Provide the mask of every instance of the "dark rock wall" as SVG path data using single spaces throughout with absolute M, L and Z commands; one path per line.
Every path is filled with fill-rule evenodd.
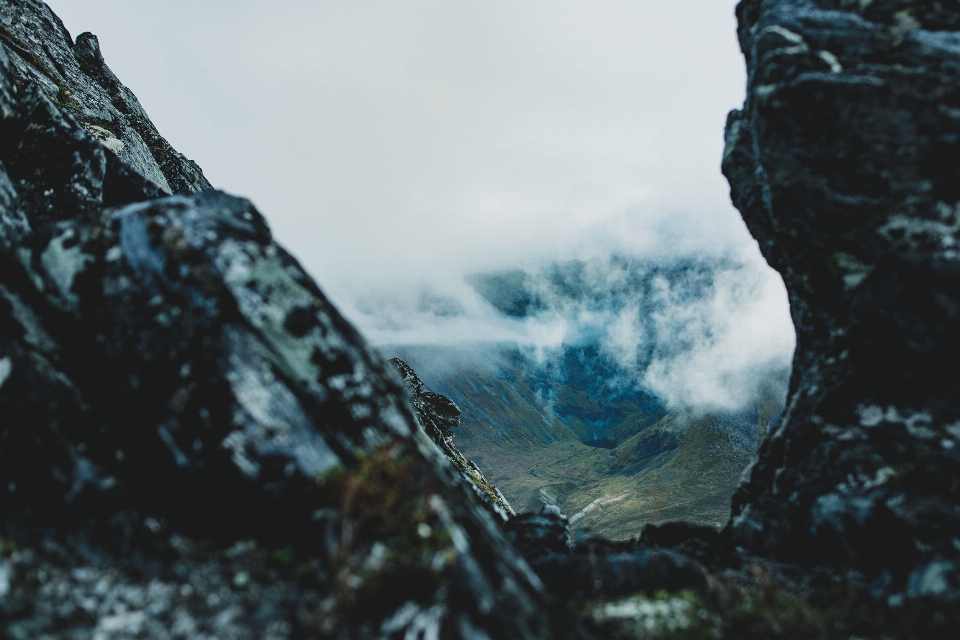
M 960 5 L 955 2 L 811 0 L 743 0 L 737 8 L 740 40 L 749 74 L 746 104 L 728 118 L 723 169 L 730 182 L 732 198 L 767 259 L 784 277 L 798 338 L 788 405 L 781 423 L 767 438 L 749 475 L 735 495 L 730 530 L 736 543 L 749 551 L 799 563 L 851 567 L 865 573 L 879 591 L 924 595 L 955 595 L 960 584 L 960 254 L 960 33 Z
M 161 139 L 133 97 L 108 71 L 89 33 L 72 43 L 56 17 L 40 2 L 4 0 L 0 3 L 0 473 L 0 631 L 18 637 L 189 637 L 181 628 L 218 637 L 490 637 L 547 638 L 578 634 L 578 625 L 552 606 L 541 585 L 446 458 L 422 435 L 400 378 L 337 312 L 295 260 L 274 242 L 263 218 L 248 201 L 211 190 L 200 172 Z M 134 616 L 116 620 L 115 593 L 141 593 L 143 602 L 121 609 Z M 154 585 L 164 605 L 146 608 Z

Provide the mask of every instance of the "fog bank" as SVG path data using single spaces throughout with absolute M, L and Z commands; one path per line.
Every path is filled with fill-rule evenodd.
M 266 216 L 280 241 L 296 254 L 334 302 L 375 344 L 507 341 L 545 353 L 596 324 L 577 305 L 559 305 L 551 315 L 522 318 L 501 314 L 469 283 L 474 276 L 518 269 L 531 274 L 574 260 L 603 262 L 614 255 L 646 265 L 693 258 L 740 266 L 718 277 L 715 294 L 694 304 L 674 290 L 663 291 L 664 303 L 649 321 L 694 347 L 651 360 L 638 376 L 670 402 L 721 402 L 774 362 L 789 362 L 793 335 L 781 282 L 765 264 L 728 197 L 728 188 L 719 171 L 725 114 L 741 102 L 745 80 L 735 35 L 734 0 L 457 0 L 316 0 L 50 0 L 74 37 L 86 29 L 98 34 L 107 63 L 138 96 L 160 130 L 175 147 L 198 162 L 216 187 L 250 197 Z M 624 300 L 621 315 L 611 316 L 602 333 L 610 351 L 628 359 L 640 302 Z

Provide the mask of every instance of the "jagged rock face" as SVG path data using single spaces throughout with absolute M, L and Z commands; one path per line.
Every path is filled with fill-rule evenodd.
M 499 489 L 487 480 L 477 465 L 472 461 L 465 458 L 453 442 L 453 429 L 459 426 L 461 412 L 458 406 L 448 397 L 428 390 L 412 368 L 399 358 L 393 358 L 391 361 L 400 374 L 412 396 L 412 401 L 419 424 L 446 458 L 461 474 L 468 486 L 472 487 L 480 499 L 497 518 L 504 520 L 516 514 Z
M 540 584 L 451 466 L 419 430 L 401 380 L 330 304 L 294 259 L 274 243 L 265 221 L 249 202 L 208 189 L 200 171 L 161 140 L 132 96 L 106 68 L 89 33 L 73 44 L 55 16 L 40 2 L 4 0 L 0 3 L 0 500 L 0 627 L 15 637 L 183 637 L 203 633 L 220 638 L 329 636 L 334 637 L 565 637 L 579 628 L 548 604 Z M 136 594 L 117 616 L 116 593 Z
M 74 44 L 59 18 L 40 0 L 7 0 L 0 4 L 0 37 L 10 60 L 11 81 L 17 86 L 36 86 L 59 108 L 67 112 L 90 134 L 126 164 L 167 193 L 192 193 L 212 188 L 197 165 L 174 150 L 159 134 L 133 93 L 122 84 L 104 62 L 96 35 L 82 33 Z
M 556 505 L 546 505 L 538 512 L 527 512 L 510 519 L 505 526 L 508 535 L 526 557 L 540 557 L 551 554 L 566 554 L 570 548 L 569 520 Z
M 422 428 L 430 434 L 433 439 L 452 438 L 454 428 L 459 427 L 461 412 L 458 406 L 451 400 L 445 396 L 429 391 L 414 370 L 402 360 L 398 358 L 392 358 L 392 362 L 403 379 L 412 396 L 412 401 Z
M 730 534 L 745 549 L 794 562 L 854 567 L 868 575 L 879 593 L 959 597 L 960 589 L 960 340 L 960 89 L 960 7 L 954 2 L 812 0 L 745 0 L 738 5 L 739 35 L 750 75 L 745 106 L 729 115 L 724 168 L 734 201 L 770 264 L 784 276 L 798 338 L 789 401 L 781 425 L 770 434 L 734 500 Z

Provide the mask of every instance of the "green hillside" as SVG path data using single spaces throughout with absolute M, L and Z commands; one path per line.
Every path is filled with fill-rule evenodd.
M 729 514 L 729 498 L 780 403 L 772 392 L 755 405 L 734 413 L 696 414 L 690 411 L 667 413 L 659 403 L 645 394 L 604 384 L 616 372 L 598 370 L 595 357 L 592 371 L 577 367 L 575 362 L 568 362 L 563 377 L 530 361 L 516 351 L 489 345 L 473 347 L 403 347 L 383 349 L 385 355 L 402 357 L 415 369 L 428 387 L 453 399 L 463 411 L 461 426 L 455 434 L 455 443 L 465 456 L 474 460 L 518 512 L 538 509 L 545 504 L 557 504 L 570 517 L 572 530 L 588 530 L 615 540 L 637 536 L 645 523 L 681 519 L 720 527 Z M 582 441 L 598 441 L 614 448 L 589 446 Z

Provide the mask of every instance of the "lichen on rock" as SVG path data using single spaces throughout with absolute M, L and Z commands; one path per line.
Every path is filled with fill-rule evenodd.
M 47 6 L 33 0 L 1 0 L 0 10 L 0 459 L 0 634 L 21 637 L 173 638 L 401 637 L 428 632 L 450 637 L 573 637 L 581 625 L 552 604 L 534 575 L 457 472 L 427 449 L 401 380 L 336 310 L 293 257 L 275 243 L 265 220 L 250 202 L 212 190 L 200 171 L 159 137 L 134 97 L 104 65 L 95 37 L 83 33 L 74 43 Z
M 958 448 L 949 427 L 960 418 L 960 354 L 955 337 L 960 327 L 956 209 L 960 193 L 960 120 L 955 112 L 960 100 L 960 49 L 955 46 L 960 11 L 947 3 L 810 0 L 744 0 L 738 7 L 740 43 L 747 60 L 749 76 L 745 106 L 729 116 L 723 169 L 730 182 L 732 198 L 770 264 L 782 274 L 788 291 L 798 340 L 788 405 L 781 424 L 765 442 L 747 480 L 735 495 L 730 532 L 738 546 L 800 564 L 854 567 L 868 576 L 877 592 L 894 598 L 915 593 L 931 565 L 944 577 L 937 597 L 960 598 L 960 577 L 955 568 L 960 522 L 957 512 Z

